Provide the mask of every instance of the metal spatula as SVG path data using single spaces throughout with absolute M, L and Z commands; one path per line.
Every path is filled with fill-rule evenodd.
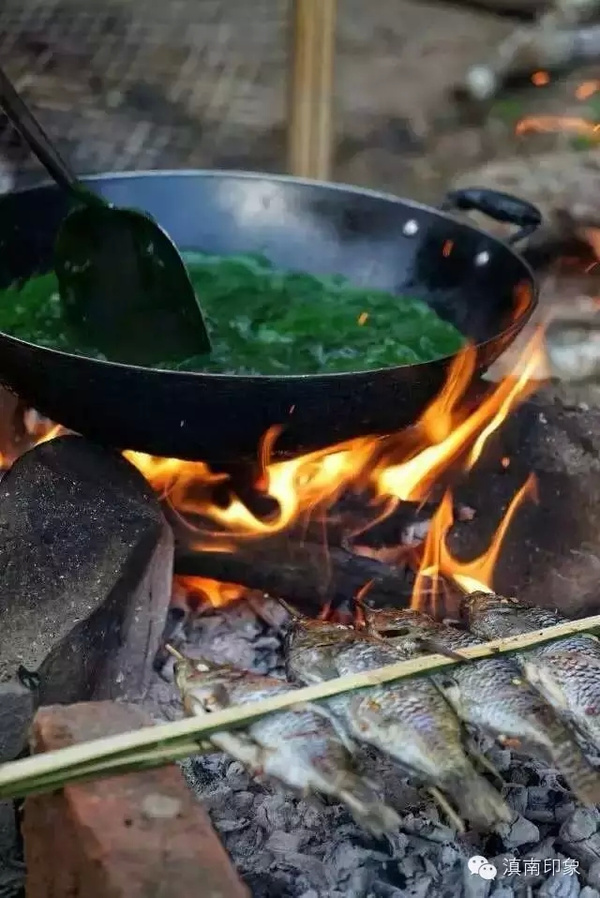
M 4 72 L 0 68 L 0 104 L 8 118 L 58 185 L 70 193 L 75 205 L 63 221 L 55 242 L 54 265 L 65 317 L 75 333 L 85 345 L 99 350 L 110 360 L 151 367 L 163 361 L 174 361 L 210 352 L 211 346 L 203 315 L 181 256 L 166 232 L 147 214 L 137 210 L 115 208 L 91 192 L 78 181 Z

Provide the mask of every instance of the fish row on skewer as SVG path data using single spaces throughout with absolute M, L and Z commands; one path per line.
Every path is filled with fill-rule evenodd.
M 241 761 L 252 774 L 271 776 L 299 793 L 319 792 L 343 802 L 361 825 L 377 835 L 398 830 L 399 815 L 382 801 L 376 787 L 356 767 L 353 755 L 357 745 L 368 745 L 395 761 L 403 772 L 427 788 L 459 829 L 465 819 L 475 828 L 489 829 L 514 817 L 500 792 L 481 771 L 490 767 L 469 736 L 470 731 L 484 733 L 521 754 L 537 758 L 558 768 L 578 799 L 588 805 L 600 804 L 600 776 L 580 747 L 576 733 L 596 747 L 600 745 L 600 642 L 594 637 L 581 634 L 512 657 L 498 656 L 460 664 L 440 673 L 337 695 L 322 703 L 298 706 L 267 716 L 242 730 L 213 734 L 211 744 Z M 476 593 L 464 599 L 469 631 L 447 626 L 413 610 L 373 611 L 364 630 L 324 621 L 294 617 L 285 640 L 286 671 L 292 684 L 222 666 L 182 659 L 176 666 L 176 678 L 187 714 L 201 715 L 230 706 L 247 704 L 303 686 L 371 670 L 436 649 L 451 654 L 486 640 L 531 631 L 564 621 L 559 615 L 490 594 Z

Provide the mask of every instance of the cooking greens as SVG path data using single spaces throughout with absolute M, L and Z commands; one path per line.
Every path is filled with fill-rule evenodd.
M 408 296 L 396 296 L 380 290 L 354 286 L 341 276 L 318 276 L 275 269 L 265 257 L 254 255 L 219 256 L 193 252 L 184 254 L 186 265 L 205 314 L 213 346 L 211 357 L 199 355 L 188 359 L 163 359 L 155 367 L 191 371 L 245 374 L 308 374 L 372 369 L 430 361 L 457 352 L 465 342 L 462 335 L 421 300 Z M 0 331 L 36 344 L 103 359 L 100 352 L 77 341 L 63 318 L 55 274 L 47 272 L 0 292 Z

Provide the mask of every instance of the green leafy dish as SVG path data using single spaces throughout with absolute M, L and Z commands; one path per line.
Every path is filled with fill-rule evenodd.
M 319 276 L 278 270 L 264 257 L 253 255 L 220 256 L 189 252 L 184 254 L 186 265 L 205 314 L 213 346 L 212 355 L 180 359 L 164 359 L 155 367 L 175 370 L 252 375 L 314 374 L 374 369 L 426 362 L 457 352 L 466 342 L 462 334 L 421 300 L 353 285 L 342 276 Z M 0 331 L 35 344 L 102 359 L 99 350 L 76 343 L 63 317 L 55 274 L 47 272 L 0 292 Z

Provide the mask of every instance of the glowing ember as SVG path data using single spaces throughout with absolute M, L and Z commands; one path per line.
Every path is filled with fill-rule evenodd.
M 600 88 L 600 81 L 596 80 L 590 80 L 578 85 L 575 91 L 575 95 L 578 100 L 585 101 L 595 94 Z
M 536 86 L 544 86 L 550 83 L 550 74 L 546 71 L 538 71 L 532 74 L 531 79 L 532 83 Z
M 384 437 L 362 437 L 286 461 L 272 461 L 273 447 L 281 429 L 272 427 L 265 435 L 260 451 L 260 474 L 256 487 L 273 500 L 273 512 L 261 518 L 230 491 L 227 496 L 227 475 L 215 474 L 206 464 L 154 457 L 129 450 L 123 455 L 142 472 L 155 489 L 185 523 L 192 549 L 232 552 L 244 541 L 260 540 L 325 517 L 336 501 L 347 492 L 361 492 L 372 496 L 371 517 L 363 531 L 386 518 L 404 500 L 420 502 L 428 498 L 433 487 L 458 470 L 469 471 L 480 458 L 486 442 L 518 404 L 536 388 L 535 374 L 543 357 L 542 334 L 539 330 L 527 345 L 515 370 L 521 372 L 498 383 L 474 409 L 467 408 L 466 395 L 475 375 L 476 352 L 468 346 L 454 361 L 443 389 L 412 428 Z M 435 516 L 424 548 L 411 550 L 415 568 L 420 567 L 413 599 L 418 605 L 425 580 L 451 579 L 464 589 L 489 588 L 501 543 L 515 509 L 533 487 L 529 480 L 515 497 L 486 554 L 466 564 L 453 559 L 444 540 L 452 521 L 452 500 L 448 491 Z M 196 599 L 220 605 L 243 596 L 243 587 L 200 578 L 186 578 L 179 584 Z M 47 426 L 44 435 L 35 430 L 33 442 L 53 438 L 62 429 Z M 215 486 L 223 493 L 220 502 L 215 501 Z
M 223 606 L 244 597 L 247 591 L 244 587 L 237 584 L 226 583 L 203 577 L 179 576 L 175 578 L 175 585 L 180 587 L 186 595 L 189 603 L 193 605 L 200 605 L 208 603 L 214 607 Z
M 521 135 L 535 132 L 540 133 L 562 133 L 567 132 L 594 139 L 598 139 L 600 134 L 600 124 L 592 122 L 580 117 L 567 117 L 551 115 L 542 115 L 538 116 L 529 116 L 520 120 L 515 127 L 515 134 Z

